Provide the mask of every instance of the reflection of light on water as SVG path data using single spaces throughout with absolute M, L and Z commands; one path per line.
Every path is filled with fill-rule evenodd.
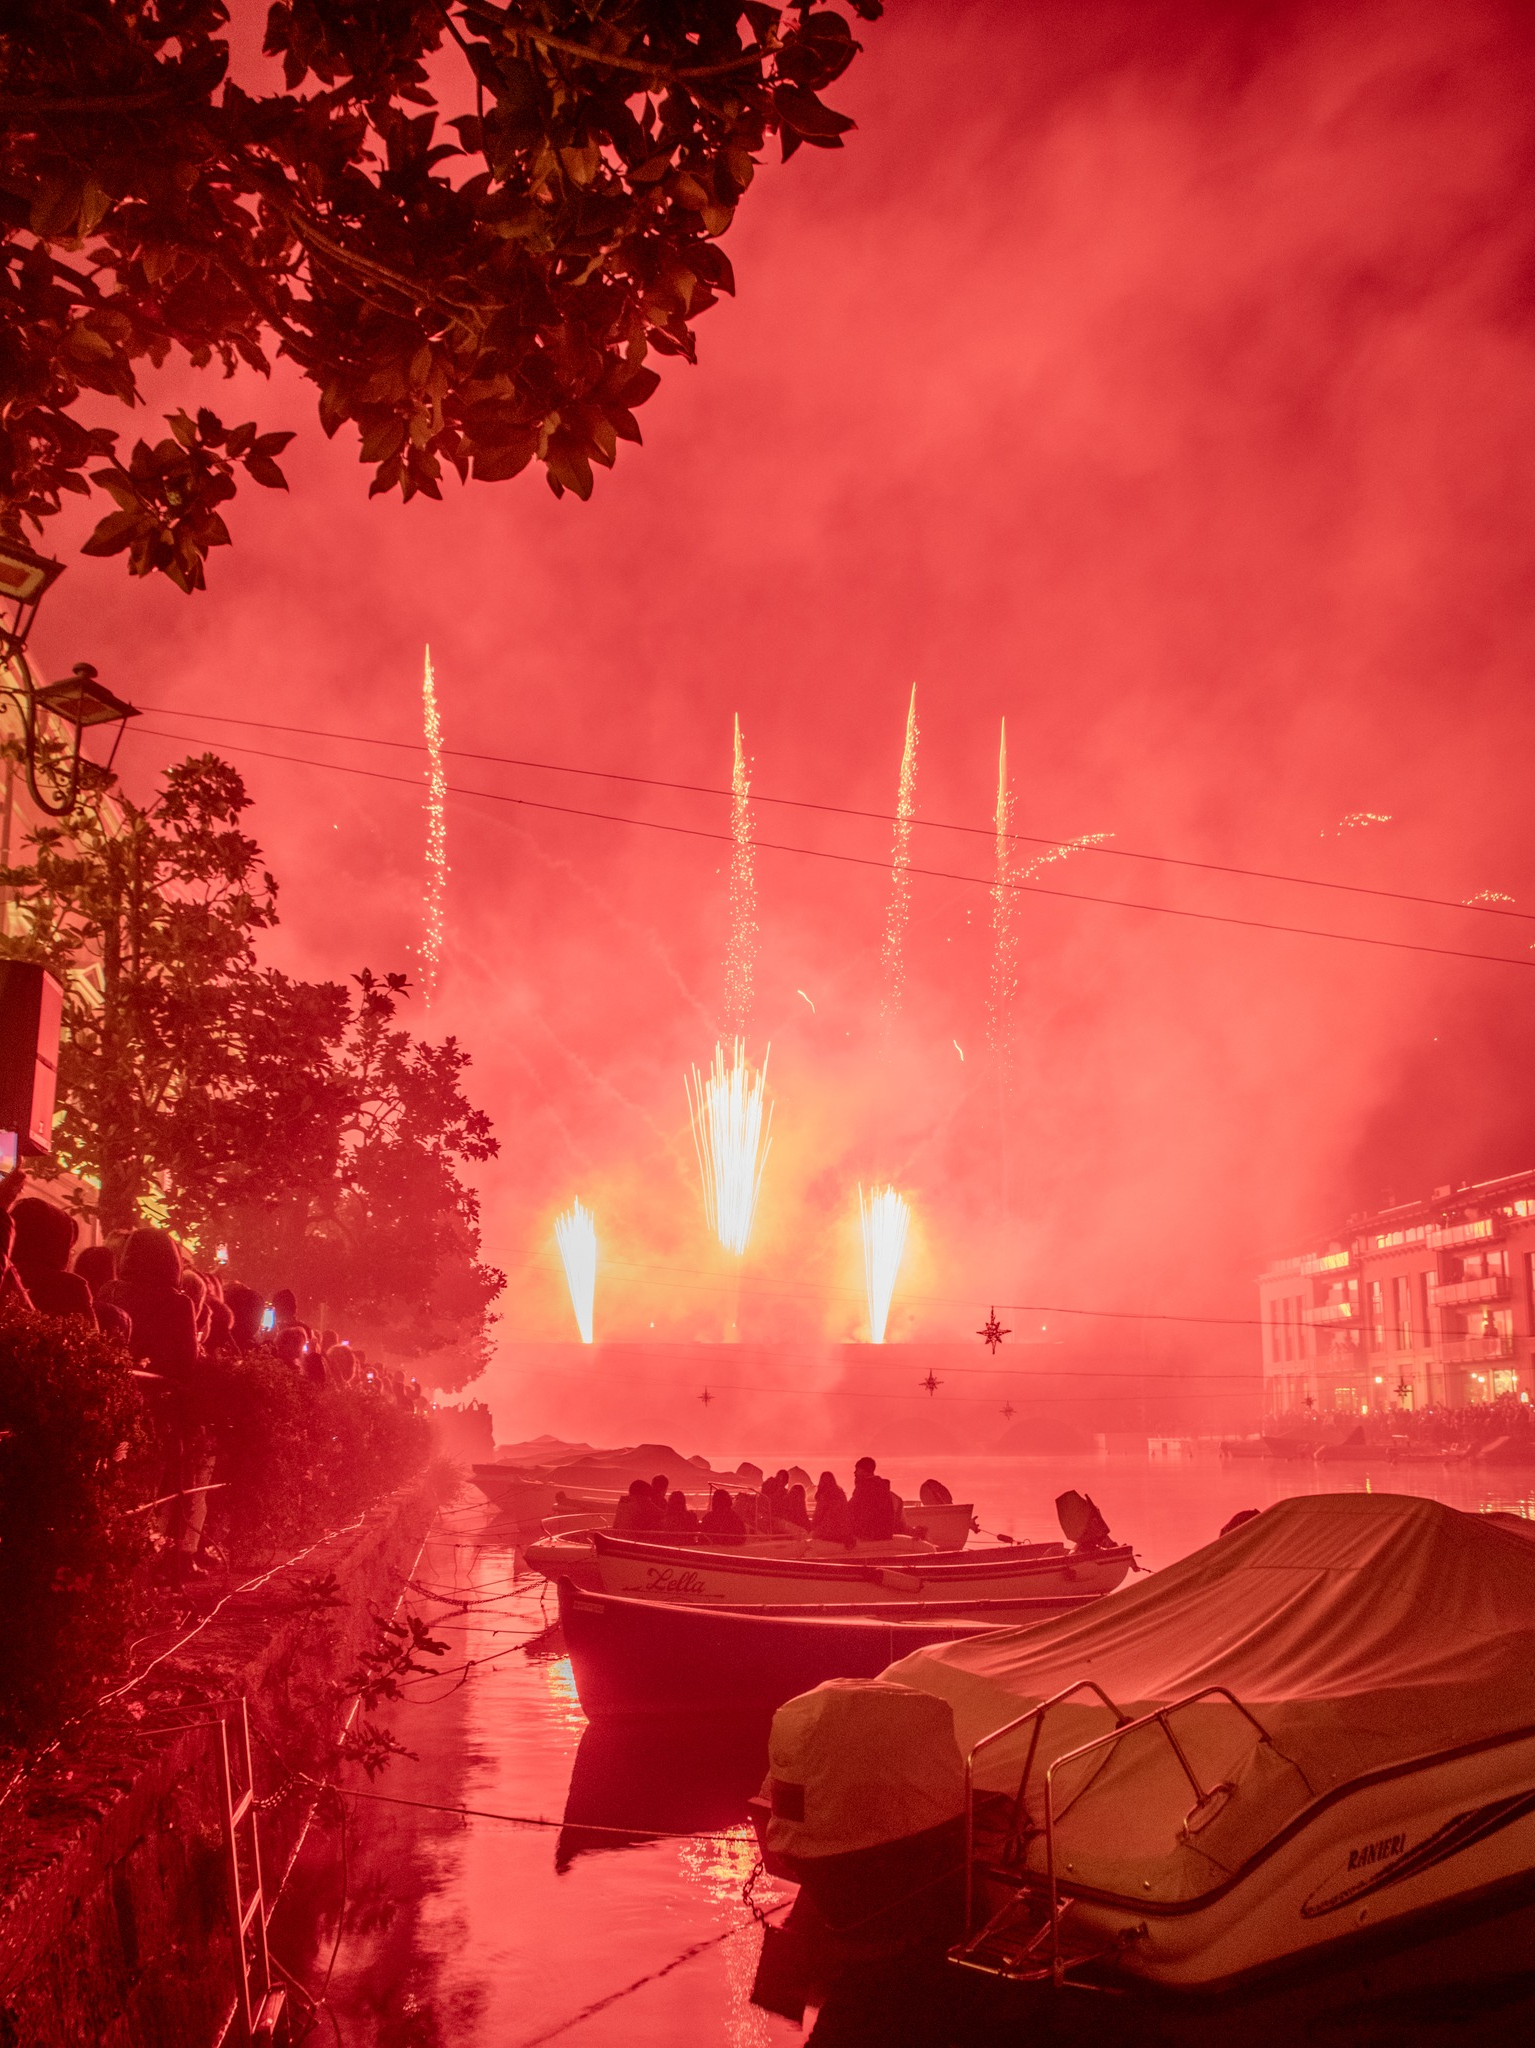
M 745 1912 L 741 1892 L 759 1857 L 754 1829 L 744 1824 L 725 1835 L 684 1840 L 678 1847 L 679 1864 L 683 1874 L 736 1916 Z M 760 1938 L 755 1929 L 745 1929 L 722 1946 L 729 1992 L 728 2037 L 735 2048 L 770 2048 L 782 2031 L 773 2027 L 767 2014 L 749 2002 L 760 1949 Z M 788 1901 L 793 1893 L 763 1875 L 753 1889 L 753 1900 L 764 1911 Z
M 587 1727 L 587 1718 L 581 1708 L 570 1658 L 566 1657 L 545 1661 L 541 1667 L 545 1675 L 551 1702 L 555 1708 L 560 1724 L 578 1736 Z

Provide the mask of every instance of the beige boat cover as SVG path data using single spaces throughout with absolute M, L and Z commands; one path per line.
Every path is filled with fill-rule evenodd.
M 1205 1798 L 1198 1796 L 1166 1735 L 1154 1725 L 1057 1772 L 1054 1800 L 1060 1862 L 1079 1881 L 1162 1900 L 1196 1898 L 1237 1867 L 1317 1795 L 1372 1768 L 1535 1725 L 1535 1545 L 1485 1519 L 1413 1497 L 1339 1493 L 1286 1500 L 1166 1570 L 1071 1616 L 924 1649 L 891 1666 L 881 1680 L 930 1695 L 952 1708 L 955 1750 L 940 1769 L 946 1779 L 976 1743 L 1064 1689 L 1091 1678 L 1132 1719 L 1216 1684 L 1229 1689 L 1263 1728 L 1221 1699 L 1181 1709 L 1171 1723 Z M 1030 1739 L 1040 1734 L 1023 1799 L 1026 1820 L 1037 1828 L 1043 1816 L 1043 1772 L 1052 1761 L 1114 1727 L 1115 1716 L 1085 1691 L 983 1751 L 975 1764 L 978 1788 L 1017 1794 Z M 888 1711 L 879 1731 L 892 1781 L 910 1774 Z M 838 1719 L 841 1739 L 858 1754 L 855 1700 L 845 1696 Z M 1044 1848 L 1036 1836 L 1028 1860 L 1042 1865 Z M 903 1833 L 892 1801 L 889 1840 Z

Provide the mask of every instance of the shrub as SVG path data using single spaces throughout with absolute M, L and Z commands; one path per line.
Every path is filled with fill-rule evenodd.
M 316 1386 L 276 1359 L 255 1354 L 217 1369 L 211 1392 L 217 1415 L 218 1479 L 227 1483 L 215 1496 L 210 1525 L 235 1556 L 302 1543 L 346 1521 L 425 1467 L 430 1451 L 429 1425 L 379 1394 Z
M 8 1646 L 0 1665 L 0 1733 L 13 1740 L 75 1712 L 115 1670 L 141 1593 L 135 1574 L 149 1547 L 151 1516 L 139 1511 L 150 1496 L 156 1474 L 141 1384 L 130 1376 L 127 1354 L 80 1320 L 13 1311 L 0 1312 L 0 1639 Z

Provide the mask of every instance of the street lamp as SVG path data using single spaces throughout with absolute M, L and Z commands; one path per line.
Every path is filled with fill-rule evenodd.
M 25 774 L 31 797 L 45 814 L 58 819 L 70 815 L 78 799 L 82 765 L 81 745 L 86 729 L 114 723 L 119 727 L 105 767 L 109 773 L 127 720 L 139 712 L 100 683 L 93 665 L 78 662 L 69 677 L 50 684 L 37 683 L 27 653 L 27 644 L 41 600 L 64 569 L 62 564 L 38 554 L 12 537 L 0 535 L 0 606 L 9 603 L 13 611 L 8 625 L 0 624 L 0 656 L 15 679 L 8 690 L 21 714 Z M 62 802 L 44 795 L 38 781 L 39 713 L 46 713 L 60 721 L 70 736 L 67 792 Z

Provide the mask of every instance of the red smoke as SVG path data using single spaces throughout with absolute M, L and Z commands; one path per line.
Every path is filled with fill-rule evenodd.
M 298 429 L 289 501 L 250 493 L 205 598 L 128 586 L 118 566 L 73 562 L 42 635 L 58 671 L 82 656 L 138 702 L 417 739 L 422 644 L 432 642 L 449 746 L 726 785 L 737 709 L 760 790 L 889 811 L 911 681 L 922 721 L 919 816 L 988 823 L 999 717 L 1007 715 L 1020 829 L 1452 898 L 1492 888 L 1535 910 L 1528 830 L 1535 507 L 1531 310 L 1535 39 L 1527 9 L 1492 4 L 1058 5 L 894 9 L 838 92 L 860 125 L 847 150 L 764 167 L 730 241 L 742 295 L 700 323 L 700 368 L 670 367 L 643 431 L 590 506 L 554 501 L 534 476 L 410 506 L 368 502 L 350 447 L 323 442 L 307 395 L 285 376 L 220 410 Z M 1025 897 L 1021 903 L 1016 1094 L 1003 1114 L 984 1059 L 988 908 L 983 888 L 916 881 L 903 1026 L 881 1054 L 877 976 L 885 876 L 762 852 L 756 1039 L 772 1038 L 776 1129 L 744 1319 L 750 1335 L 854 1335 L 861 1323 L 850 1215 L 857 1178 L 895 1176 L 915 1201 L 918 1241 L 893 1334 L 966 1337 L 991 1299 L 1246 1315 L 1258 1262 L 1351 1207 L 1530 1162 L 1531 972 Z M 596 1204 L 607 1256 L 597 1313 L 609 1335 L 719 1334 L 680 1075 L 709 1052 L 721 1002 L 728 859 L 712 843 L 455 799 L 444 999 L 429 1021 L 466 1039 L 504 1150 L 485 1186 L 488 1253 L 509 1268 L 508 1334 L 568 1334 L 549 1223 L 575 1193 Z M 273 958 L 316 976 L 405 964 L 418 935 L 423 819 L 410 789 L 233 754 L 257 793 L 256 831 L 285 888 Z M 1040 878 L 1062 888 L 1534 959 L 1535 927 L 1083 855 Z M 453 783 L 728 830 L 726 803 L 455 762 Z M 145 726 L 412 773 L 409 756 L 154 717 Z M 765 810 L 761 837 L 885 856 L 889 828 Z M 988 876 L 987 842 L 919 829 L 914 862 Z M 137 734 L 122 750 L 131 787 L 184 747 Z M 1393 821 L 1336 835 L 1347 813 Z

